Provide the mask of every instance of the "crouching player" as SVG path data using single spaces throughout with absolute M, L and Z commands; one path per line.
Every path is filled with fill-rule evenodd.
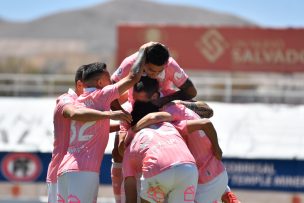
M 137 123 L 133 130 L 138 130 L 144 127 L 163 121 L 177 121 L 172 123 L 183 136 L 188 146 L 188 147 L 195 159 L 199 170 L 199 176 L 198 187 L 196 197 L 196 202 L 208 203 L 217 200 L 222 199 L 223 202 L 228 203 L 239 203 L 239 201 L 235 195 L 231 192 L 228 186 L 228 178 L 227 173 L 221 160 L 222 156 L 221 150 L 218 144 L 216 132 L 212 124 L 209 120 L 201 120 L 206 123 L 200 127 L 201 124 L 195 124 L 200 117 L 195 113 L 183 105 L 173 103 L 163 107 L 163 112 L 154 113 L 148 115 Z M 158 96 L 158 93 L 153 93 L 145 90 L 149 90 L 152 88 L 144 87 L 146 83 L 142 83 L 142 90 L 147 93 L 142 92 L 141 97 L 137 97 L 137 99 L 148 101 Z M 185 122 L 189 124 L 192 122 L 194 126 L 198 127 L 192 127 L 192 131 L 186 128 Z M 154 109 L 150 108 L 150 113 Z M 192 121 L 184 121 L 186 120 L 194 120 Z M 194 129 L 198 129 L 195 132 Z
M 128 130 L 128 139 L 131 135 L 133 138 L 129 146 L 125 150 L 123 162 L 123 170 L 124 184 L 126 199 L 126 203 L 132 203 L 137 202 L 137 196 L 136 177 L 140 176 L 140 191 L 139 191 L 142 202 L 149 201 L 147 202 L 157 203 L 166 201 L 169 203 L 194 202 L 198 176 L 197 168 L 193 157 L 189 151 L 182 137 L 172 124 L 164 122 L 149 126 L 141 130 L 132 136 L 132 130 Z M 137 108 L 136 102 L 132 114 L 133 121 L 136 122 L 141 114 L 145 112 L 145 109 Z M 133 114 L 137 111 L 137 115 Z

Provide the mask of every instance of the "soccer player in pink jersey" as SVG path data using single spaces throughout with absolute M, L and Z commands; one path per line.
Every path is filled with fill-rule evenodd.
M 187 100 L 191 99 L 196 96 L 197 92 L 196 89 L 186 73 L 170 55 L 168 50 L 165 46 L 160 43 L 154 42 L 149 42 L 141 46 L 143 47 L 147 47 L 147 55 L 146 60 L 144 66 L 144 75 L 152 78 L 156 78 L 159 82 L 161 91 L 163 97 L 158 99 L 153 102 L 159 106 L 160 106 L 173 100 Z M 111 77 L 113 83 L 117 82 L 126 76 L 134 63 L 139 52 L 137 52 L 125 58 L 118 68 Z M 119 170 L 121 170 L 120 163 L 115 162 L 121 162 L 122 158 L 119 156 L 117 144 L 119 139 L 116 136 L 114 148 L 112 154 L 114 162 L 113 167 L 114 170 L 112 174 L 114 178 L 113 182 L 116 182 L 115 180 L 119 180 L 119 177 L 115 177 L 115 174 L 120 174 Z M 132 95 L 132 89 L 130 89 L 128 93 L 128 101 L 134 102 Z M 120 109 L 119 106 L 118 101 L 116 101 L 116 110 Z M 119 190 L 118 188 L 114 188 L 114 192 Z M 173 86 L 177 87 L 178 91 L 173 88 Z M 118 184 L 117 182 L 113 186 Z M 120 201 L 115 201 L 118 203 Z
M 196 197 L 196 202 L 212 202 L 222 197 L 223 202 L 228 203 L 240 203 L 236 196 L 232 193 L 227 185 L 228 177 L 222 162 L 220 161 L 222 153 L 217 141 L 216 132 L 211 123 L 209 127 L 202 130 L 191 133 L 187 132 L 184 127 L 186 125 L 180 125 L 184 122 L 174 122 L 175 127 L 181 132 L 185 139 L 187 144 L 197 163 L 199 170 L 199 179 Z M 197 120 L 201 118 L 195 113 L 182 105 L 173 103 L 164 106 L 162 109 L 170 114 L 160 115 L 163 113 L 157 113 L 151 114 L 146 117 L 137 124 L 139 129 L 148 125 L 162 121 Z M 149 95 L 151 92 L 147 95 L 141 94 L 145 101 L 149 101 Z M 159 95 L 156 91 L 151 97 L 157 96 Z
M 197 92 L 196 89 L 186 73 L 184 71 L 170 55 L 168 49 L 163 45 L 159 43 L 155 42 L 150 42 L 142 46 L 147 47 L 147 55 L 146 60 L 144 66 L 144 72 L 146 76 L 157 79 L 160 87 L 160 92 L 164 95 L 155 102 L 158 106 L 162 106 L 167 103 L 174 100 L 187 100 L 191 99 L 196 96 Z M 138 54 L 138 51 L 125 59 L 111 77 L 111 79 L 114 83 L 117 82 L 126 76 L 134 63 Z M 131 94 L 132 89 L 130 89 L 128 96 L 128 100 L 133 102 L 132 93 Z M 172 86 L 178 87 L 178 91 L 174 90 Z
M 149 202 L 153 202 L 157 203 L 166 201 L 170 203 L 187 202 L 194 202 L 196 188 L 198 175 L 197 169 L 193 158 L 181 136 L 171 123 L 160 123 L 143 129 L 136 133 L 130 144 L 125 151 L 124 155 L 123 164 L 124 187 L 125 189 L 126 203 L 132 203 L 137 202 L 137 183 L 136 178 L 140 178 L 140 197 Z M 133 121 L 136 122 L 138 116 L 143 113 L 146 109 L 137 108 L 137 103 L 135 103 L 134 109 L 132 112 Z M 128 136 L 132 133 L 130 130 Z
M 58 202 L 62 201 L 90 203 L 96 202 L 99 182 L 99 174 L 100 166 L 108 140 L 109 134 L 109 119 L 103 119 L 103 120 L 88 122 L 78 122 L 80 121 L 71 122 L 70 131 L 70 141 L 67 153 L 64 157 L 60 165 L 58 172 L 58 184 L 60 198 L 58 198 Z M 137 60 L 131 69 L 128 76 L 112 86 L 109 73 L 106 69 L 106 65 L 102 63 L 96 63 L 85 65 L 83 76 L 83 80 L 85 88 L 84 93 L 77 98 L 76 102 L 81 106 L 103 111 L 109 111 L 110 109 L 111 102 L 116 99 L 122 94 L 138 82 L 143 71 L 143 61 L 145 61 L 146 50 L 144 48 L 139 50 L 139 54 Z
M 67 151 L 69 140 L 69 135 L 71 119 L 72 120 L 89 121 L 102 119 L 106 117 L 111 112 L 103 112 L 91 109 L 85 108 L 76 108 L 75 101 L 79 95 L 83 93 L 83 85 L 82 81 L 83 67 L 80 67 L 77 71 L 75 77 L 75 91 L 71 89 L 57 98 L 54 113 L 53 119 L 54 123 L 54 148 L 52 154 L 52 158 L 49 164 L 46 181 L 48 186 L 48 202 L 53 203 L 57 202 L 57 173 L 59 165 Z M 117 111 L 111 114 L 113 115 L 111 118 L 129 121 L 131 119 L 129 115 L 127 115 L 120 111 Z

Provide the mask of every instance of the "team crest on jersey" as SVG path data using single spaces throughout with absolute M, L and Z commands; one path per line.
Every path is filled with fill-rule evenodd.
M 183 73 L 181 72 L 175 72 L 174 75 L 174 80 L 178 81 L 178 80 L 182 79 L 183 75 Z
M 68 97 L 64 97 L 63 100 L 64 105 L 65 104 L 72 103 L 72 100 Z

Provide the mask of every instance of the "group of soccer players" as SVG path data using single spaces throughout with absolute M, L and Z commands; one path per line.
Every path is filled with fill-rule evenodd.
M 75 77 L 75 90 L 71 90 L 57 98 L 54 114 L 54 148 L 51 161 L 49 165 L 47 177 L 49 203 L 96 203 L 98 194 L 100 166 L 108 140 L 110 132 L 116 132 L 115 143 L 112 153 L 113 161 L 111 173 L 114 196 L 117 203 L 153 202 L 158 203 L 163 202 L 176 203 L 183 202 L 212 203 L 220 200 L 226 203 L 239 203 L 238 199 L 230 190 L 228 186 L 228 175 L 221 160 L 222 152 L 218 142 L 216 131 L 209 118 L 213 115 L 212 109 L 203 102 L 190 101 L 196 94 L 196 89 L 187 75 L 183 70 L 169 54 L 167 47 L 157 42 L 150 42 L 141 46 L 138 52 L 126 58 L 111 77 L 104 63 L 99 62 L 81 66 L 77 71 Z M 110 120 L 120 120 L 120 125 L 110 123 Z

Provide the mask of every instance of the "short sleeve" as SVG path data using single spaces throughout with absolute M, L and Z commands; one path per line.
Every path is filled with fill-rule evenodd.
M 58 111 L 62 114 L 63 113 L 63 109 L 65 105 L 72 104 L 74 104 L 75 99 L 70 95 L 69 94 L 65 94 L 61 96 L 57 99 L 56 103 L 56 107 L 57 111 Z
M 134 63 L 136 59 L 137 55 L 137 53 L 125 58 L 116 71 L 112 74 L 111 79 L 112 81 L 117 82 L 124 78 L 125 77 L 129 74 L 130 70 Z
M 175 86 L 178 87 L 182 86 L 186 81 L 188 78 L 188 76 L 184 71 L 171 56 L 167 65 L 168 71 L 170 78 Z
M 109 85 L 103 88 L 101 92 L 102 92 L 100 96 L 104 99 L 106 99 L 107 103 L 110 103 L 116 99 L 118 99 L 120 95 L 119 94 L 118 88 L 117 85 L 113 84 L 114 85 Z

